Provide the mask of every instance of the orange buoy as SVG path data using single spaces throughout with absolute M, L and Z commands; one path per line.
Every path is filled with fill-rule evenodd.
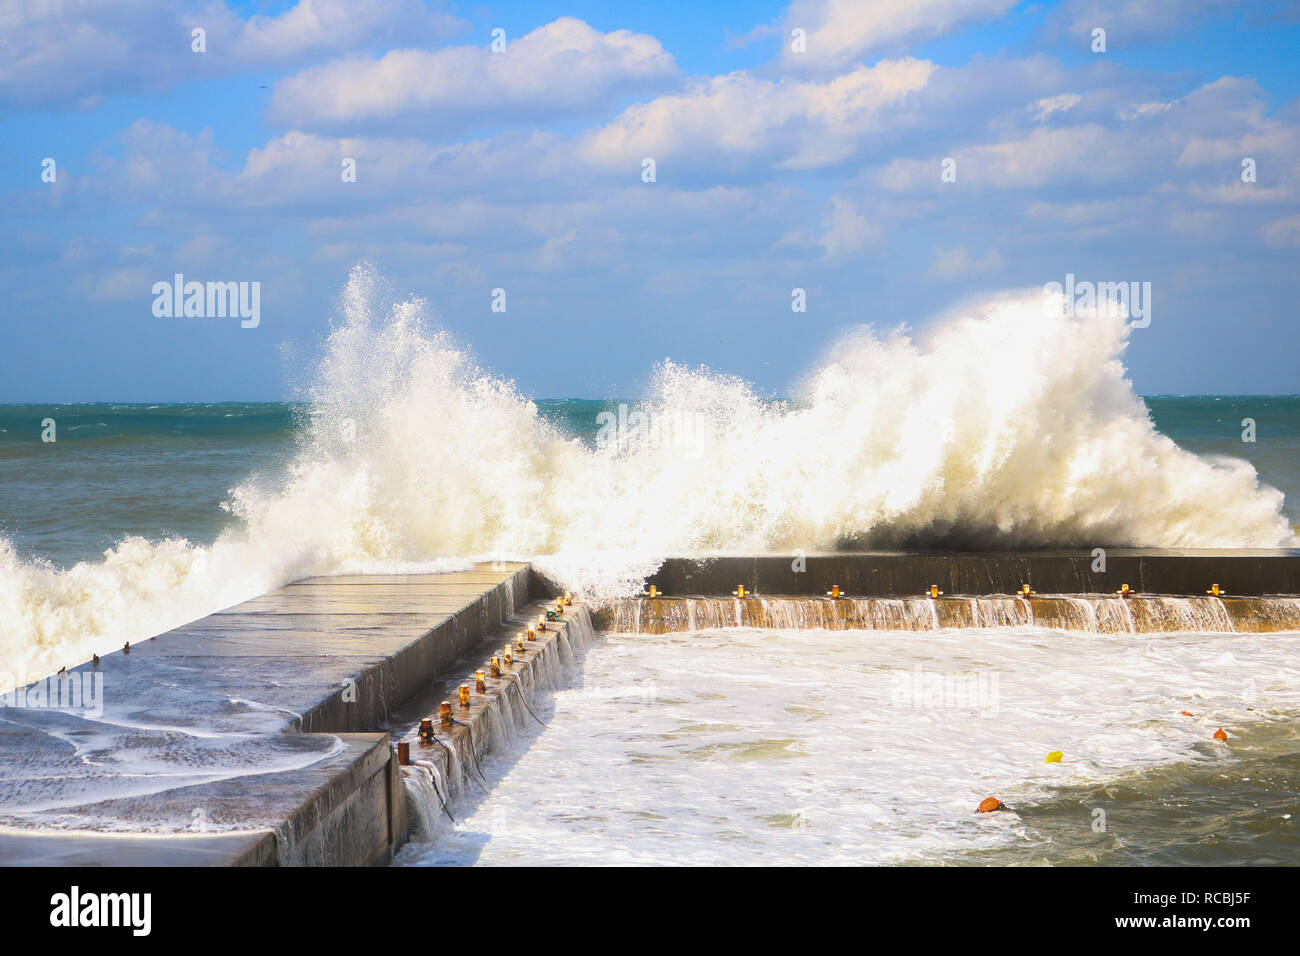
M 1213 735 L 1213 739 L 1224 742 L 1228 741 L 1228 736 L 1222 728 L 1218 728 Z
M 978 813 L 987 813 L 1005 809 L 1005 806 L 996 797 L 989 797 L 982 800 L 977 809 Z
M 1184 710 L 1180 712 L 1184 716 L 1192 717 L 1196 715 L 1192 714 L 1194 713 Z

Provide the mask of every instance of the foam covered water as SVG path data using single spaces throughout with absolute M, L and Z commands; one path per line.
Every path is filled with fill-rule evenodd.
M 642 408 L 653 421 L 694 421 L 689 443 L 642 441 L 642 434 L 594 448 L 563 433 L 511 384 L 482 370 L 446 334 L 429 331 L 423 302 L 387 304 L 371 271 L 358 267 L 344 291 L 340 317 L 306 390 L 309 406 L 284 473 L 248 481 L 233 489 L 226 504 L 235 522 L 211 544 L 126 537 L 99 560 L 64 569 L 21 557 L 11 543 L 0 538 L 0 652 L 7 674 L 34 677 L 204 615 L 308 574 L 377 570 L 434 570 L 464 565 L 460 558 L 527 558 L 593 600 L 633 594 L 665 555 L 726 551 L 825 550 L 849 546 L 1077 546 L 1222 547 L 1278 546 L 1294 540 L 1277 490 L 1260 484 L 1253 467 L 1241 459 L 1196 457 L 1156 431 L 1121 365 L 1128 330 L 1122 317 L 1047 317 L 1038 292 L 1003 296 L 941 322 L 924 340 L 861 329 L 837 344 L 789 403 L 768 401 L 739 378 L 664 362 L 656 371 Z
M 406 850 L 403 862 L 423 864 L 835 864 L 943 862 L 976 852 L 997 854 L 998 862 L 1063 862 L 1075 851 L 1025 839 L 1021 808 L 1052 802 L 1058 792 L 1101 791 L 1110 781 L 1165 777 L 1177 765 L 1209 777 L 1221 770 L 1220 797 L 1231 794 L 1238 742 L 1254 737 L 1253 758 L 1292 751 L 1300 702 L 1295 651 L 1300 634 L 1076 635 L 1042 629 L 937 631 L 920 640 L 905 632 L 730 630 L 656 636 L 611 634 L 590 649 L 565 688 L 535 705 L 550 728 L 522 727 L 516 740 L 480 761 L 491 790 L 462 794 L 453 809 L 459 824 L 444 827 L 431 846 Z M 1075 814 L 1076 843 L 1092 833 L 1094 806 L 1110 807 L 1110 831 L 1139 856 L 1142 848 L 1120 805 L 1102 796 Z M 1173 810 L 1143 838 L 1171 841 L 1189 810 Z M 974 808 L 987 796 L 999 797 L 1012 811 L 978 816 Z M 1230 734 L 1227 745 L 1211 739 L 1220 726 Z M 1061 763 L 1045 763 L 1047 753 L 1060 750 Z

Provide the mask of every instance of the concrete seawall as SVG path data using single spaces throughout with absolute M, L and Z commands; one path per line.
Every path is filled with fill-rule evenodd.
M 736 556 L 669 558 L 647 582 L 668 596 L 725 596 L 741 585 L 759 594 L 821 596 L 836 585 L 854 597 L 899 597 L 921 595 L 933 584 L 949 595 L 1013 595 L 1024 583 L 1045 594 L 1111 594 L 1125 584 L 1141 594 L 1201 596 L 1215 582 L 1230 595 L 1300 594 L 1300 549 L 1220 551 L 1176 551 L 1105 549 L 1104 566 L 1095 571 L 1099 556 L 1090 551 L 943 553 L 873 552 L 833 554 Z
M 412 697 L 477 645 L 529 598 L 533 577 L 529 565 L 512 564 L 450 574 L 314 578 L 279 589 L 23 689 L 0 713 L 0 865 L 186 865 L 361 865 L 387 862 L 407 829 L 405 788 L 384 726 L 399 703 Z M 98 686 L 102 713 L 47 705 L 64 688 Z

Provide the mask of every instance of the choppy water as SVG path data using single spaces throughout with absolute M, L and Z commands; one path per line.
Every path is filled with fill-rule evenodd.
M 925 634 L 730 629 L 658 636 L 613 634 L 591 647 L 563 690 L 536 704 L 549 729 L 525 728 L 508 748 L 479 762 L 492 788 L 466 792 L 433 842 L 404 851 L 407 864 L 948 864 L 1300 862 L 1300 738 L 1295 719 L 1300 710 L 1300 634 L 1074 635 L 1045 630 L 942 631 Z M 998 796 L 1012 810 L 984 816 L 972 811 L 984 797 Z M 1230 735 L 1226 745 L 1211 738 L 1220 726 Z M 1059 749 L 1062 763 L 1043 762 Z

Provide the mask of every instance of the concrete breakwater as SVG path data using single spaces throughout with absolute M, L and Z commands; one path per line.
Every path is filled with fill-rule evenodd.
M 413 698 L 525 605 L 538 582 L 527 564 L 505 564 L 449 574 L 313 578 L 291 585 L 9 693 L 0 709 L 0 864 L 7 865 L 355 865 L 387 862 L 407 831 L 405 786 L 386 728 L 402 702 Z M 64 691 L 98 688 L 93 709 Z
M 575 654 L 593 641 L 595 634 L 587 608 L 573 604 L 562 609 L 548 622 L 544 612 L 557 606 L 552 602 L 534 603 L 497 629 L 485 643 L 489 650 L 480 661 L 470 663 L 461 676 L 437 681 L 402 710 L 412 715 L 432 715 L 412 718 L 405 730 L 394 734 L 407 789 L 411 837 L 428 842 L 440 827 L 440 818 L 452 818 L 448 807 L 466 786 L 487 787 L 478 764 L 486 753 L 503 750 L 519 726 L 539 719 L 533 708 L 540 690 L 557 686 L 564 668 L 573 664 Z
M 1036 626 L 1099 633 L 1144 633 L 1190 631 L 1262 632 L 1300 630 L 1300 586 L 1300 550 L 1210 551 L 1160 551 L 1125 549 L 1087 551 L 976 553 L 924 553 L 884 552 L 668 558 L 647 583 L 658 595 L 607 602 L 595 615 L 599 629 L 638 633 L 664 633 L 723 627 L 856 629 L 921 631 L 948 628 Z M 745 587 L 745 599 L 723 597 Z M 1034 595 L 1018 596 L 1026 585 Z M 1117 596 L 1126 587 L 1132 595 Z
M 1061 596 L 1010 597 L 810 598 L 790 595 L 737 598 L 636 598 L 607 603 L 595 614 L 599 630 L 633 633 L 657 634 L 729 627 L 888 631 L 927 631 L 942 628 L 975 628 L 1031 626 L 1096 633 L 1144 633 L 1200 631 L 1255 633 L 1300 630 L 1300 598 L 1167 597 Z
M 921 596 L 933 585 L 948 595 L 1012 595 L 1027 584 L 1044 595 L 1113 594 L 1126 584 L 1139 594 L 1201 596 L 1216 582 L 1229 596 L 1300 595 L 1300 549 L 1242 550 L 1151 550 L 1098 548 L 1093 550 L 1020 552 L 877 552 L 668 558 L 646 584 L 671 597 L 729 595 L 741 584 L 750 592 L 771 595 L 822 596 L 835 585 L 852 598 Z

